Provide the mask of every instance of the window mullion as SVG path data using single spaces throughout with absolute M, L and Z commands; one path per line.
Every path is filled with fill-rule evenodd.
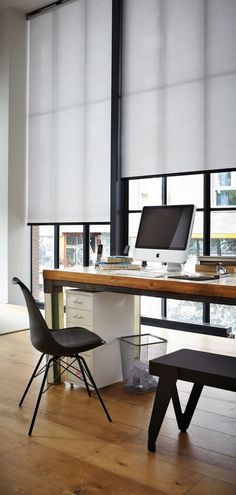
M 54 268 L 59 268 L 59 242 L 60 232 L 60 228 L 59 224 L 55 224 L 54 227 Z
M 83 229 L 83 266 L 89 266 L 90 262 L 89 252 L 90 242 L 90 228 L 89 224 L 84 224 Z

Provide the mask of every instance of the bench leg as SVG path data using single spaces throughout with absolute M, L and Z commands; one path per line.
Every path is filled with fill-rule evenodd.
M 176 382 L 178 378 L 178 373 L 177 369 L 170 369 L 165 371 L 165 374 L 159 378 L 154 402 L 150 421 L 148 433 L 148 450 L 155 453 L 155 443 L 161 427 L 167 409 L 171 398 L 176 387 Z
M 186 432 L 189 426 L 196 407 L 202 391 L 204 385 L 194 384 L 191 393 L 186 407 L 184 412 L 182 412 L 178 394 L 177 387 L 175 386 L 172 397 L 174 408 L 178 426 L 181 432 Z

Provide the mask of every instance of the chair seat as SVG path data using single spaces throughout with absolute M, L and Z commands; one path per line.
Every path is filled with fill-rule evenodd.
M 69 356 L 73 355 L 75 353 L 79 353 L 84 352 L 97 347 L 104 344 L 104 340 L 94 333 L 82 327 L 71 327 L 61 330 L 53 330 L 52 335 L 58 345 L 59 344 L 61 347 L 61 351 L 60 355 Z M 58 348 L 57 353 L 58 355 Z

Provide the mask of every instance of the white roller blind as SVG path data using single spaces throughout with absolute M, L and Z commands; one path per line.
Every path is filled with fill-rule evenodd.
M 144 176 L 236 167 L 236 0 L 126 0 L 124 3 L 122 107 L 122 177 Z
M 28 223 L 40 223 L 102 222 L 110 220 L 110 108 L 111 66 L 111 0 L 74 0 L 30 19 L 29 52 L 29 116 L 28 157 Z

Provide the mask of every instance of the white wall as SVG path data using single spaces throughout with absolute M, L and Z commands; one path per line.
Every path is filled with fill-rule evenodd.
M 0 138 L 0 170 L 1 174 L 0 181 L 0 264 L 1 281 L 0 290 L 0 302 L 7 302 L 17 304 L 23 304 L 23 299 L 18 287 L 11 285 L 11 278 L 16 275 L 29 285 L 30 281 L 30 228 L 26 223 L 26 200 L 27 196 L 26 181 L 26 91 L 27 41 L 26 37 L 27 25 L 25 17 L 18 9 L 6 9 L 0 12 Z

